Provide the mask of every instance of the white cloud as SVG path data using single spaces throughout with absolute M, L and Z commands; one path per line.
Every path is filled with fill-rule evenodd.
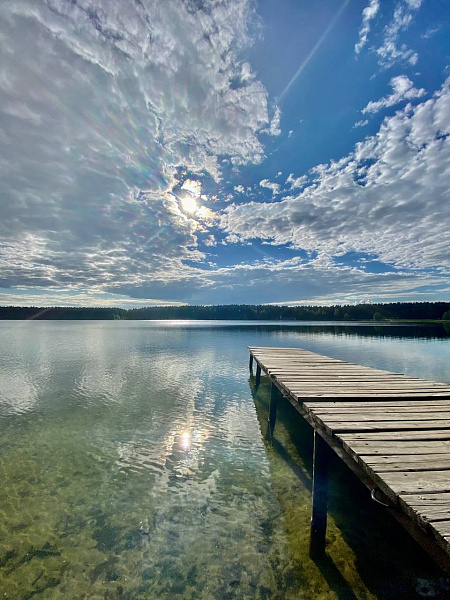
M 301 176 L 297 178 L 294 177 L 293 173 L 290 173 L 287 179 L 286 178 L 286 183 L 289 184 L 291 189 L 299 189 L 305 186 L 308 181 L 308 176 L 306 175 Z
M 404 0 L 397 3 L 392 20 L 385 29 L 383 44 L 376 51 L 379 57 L 379 64 L 387 68 L 399 61 L 406 62 L 413 66 L 417 63 L 418 58 L 418 54 L 404 44 L 398 45 L 400 33 L 407 30 L 413 22 L 414 14 L 421 6 L 422 0 Z
M 419 273 L 398 272 L 388 273 L 368 273 L 358 268 L 321 265 L 315 262 L 305 263 L 297 259 L 277 262 L 269 259 L 253 265 L 243 264 L 228 268 L 220 268 L 208 274 L 208 280 L 191 292 L 190 303 L 196 304 L 213 303 L 279 303 L 292 304 L 299 303 L 328 304 L 338 302 L 353 302 L 364 301 L 369 297 L 374 301 L 388 301 L 394 297 L 400 297 L 407 293 L 409 298 L 416 293 L 418 298 L 427 298 L 427 294 L 421 291 L 424 286 L 428 286 L 431 294 L 442 288 L 442 277 Z
M 365 126 L 369 123 L 368 119 L 364 119 L 359 121 L 354 124 L 353 128 L 357 128 Z
M 415 99 L 423 97 L 426 93 L 425 89 L 423 88 L 418 89 L 413 86 L 413 82 L 405 75 L 400 75 L 391 79 L 390 84 L 393 89 L 393 93 L 378 100 L 369 102 L 365 108 L 360 111 L 364 114 L 371 113 L 375 113 L 381 110 L 395 105 L 403 101 Z
M 86 288 L 93 285 L 98 290 L 129 290 L 148 284 L 149 297 L 168 298 L 175 279 L 182 284 L 199 279 L 199 273 L 186 263 L 205 259 L 197 247 L 197 233 L 214 222 L 211 209 L 199 210 L 197 221 L 181 212 L 174 192 L 182 185 L 196 196 L 200 190 L 199 177 L 221 180 L 220 161 L 226 156 L 234 165 L 261 161 L 264 153 L 258 136 L 264 129 L 277 129 L 278 110 L 269 124 L 266 90 L 240 57 L 253 41 L 249 33 L 255 14 L 252 0 L 181 2 L 176 0 L 127 2 L 120 0 L 74 2 L 67 0 L 19 0 L 0 4 L 0 131 L 0 176 L 2 180 L 0 235 L 2 239 L 0 285 Z
M 264 188 L 269 189 L 272 191 L 272 195 L 274 195 L 278 193 L 280 188 L 280 184 L 272 182 L 271 183 L 269 179 L 264 179 L 259 182 L 260 186 Z
M 239 243 L 240 241 L 240 237 L 234 234 L 228 234 L 230 235 L 226 236 L 225 241 L 226 243 L 235 244 Z
M 436 33 L 440 31 L 442 26 L 438 26 L 440 27 L 436 27 L 432 28 L 432 27 L 427 28 L 426 32 L 422 34 L 421 33 L 421 38 L 424 39 L 428 39 L 435 35 Z
M 273 136 L 279 136 L 281 133 L 280 122 L 281 124 L 281 111 L 280 109 L 277 105 L 275 108 L 274 114 L 267 129 L 263 130 L 266 133 Z
M 357 144 L 353 152 L 339 161 L 317 166 L 312 172 L 316 180 L 299 194 L 276 203 L 252 203 L 229 207 L 222 216 L 221 226 L 225 231 L 249 240 L 260 239 L 276 245 L 284 244 L 314 252 L 323 257 L 339 256 L 351 251 L 372 253 L 384 262 L 395 265 L 399 268 L 420 269 L 438 268 L 443 273 L 450 273 L 450 229 L 450 204 L 448 200 L 448 182 L 450 178 L 450 78 L 435 96 L 413 108 L 409 105 L 394 116 L 385 119 L 378 133 Z
M 198 199 L 201 195 L 201 182 L 197 180 L 188 179 L 183 182 L 183 183 L 181 187 L 182 190 L 185 190 Z
M 370 0 L 369 4 L 366 7 L 363 11 L 362 22 L 361 27 L 359 31 L 359 39 L 355 47 L 355 53 L 358 54 L 362 49 L 367 42 L 368 37 L 371 27 L 371 21 L 375 18 L 379 11 L 380 7 L 379 0 Z
M 93 307 L 97 306 L 108 307 L 135 308 L 154 305 L 177 306 L 186 304 L 182 302 L 174 302 L 170 300 L 159 299 L 155 300 L 151 298 L 139 299 L 131 298 L 127 296 L 116 294 L 108 294 L 95 289 L 75 291 L 77 290 L 69 290 L 59 291 L 55 290 L 49 291 L 47 289 L 37 287 L 35 288 L 21 289 L 17 292 L 11 293 L 2 289 L 0 296 L 0 306 L 23 306 L 58 307 L 74 306 L 79 307 Z
M 213 247 L 217 245 L 217 242 L 214 236 L 215 235 L 209 235 L 208 238 L 205 239 L 204 243 L 206 246 Z
M 238 193 L 243 194 L 245 192 L 245 188 L 241 185 L 237 185 L 236 187 L 235 185 L 233 189 Z

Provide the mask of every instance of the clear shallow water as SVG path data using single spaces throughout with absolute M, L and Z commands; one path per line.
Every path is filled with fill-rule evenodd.
M 442 328 L 390 327 L 206 322 L 20 322 L 0 322 L 0 596 L 19 600 L 32 598 L 97 599 L 184 598 L 188 599 L 267 598 L 418 598 L 422 579 L 442 589 L 438 573 L 405 534 L 367 498 L 367 494 L 339 464 L 335 465 L 331 493 L 328 561 L 316 565 L 306 556 L 310 506 L 310 433 L 287 405 L 281 408 L 273 448 L 265 443 L 263 433 L 269 391 L 263 384 L 254 401 L 248 382 L 248 345 L 296 346 L 356 362 L 450 383 L 450 337 Z

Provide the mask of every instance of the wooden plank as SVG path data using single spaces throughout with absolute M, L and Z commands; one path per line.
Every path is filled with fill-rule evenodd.
M 440 406 L 432 407 L 428 407 L 424 410 L 420 410 L 420 406 L 416 403 L 412 406 L 401 408 L 403 407 L 391 407 L 381 406 L 378 411 L 375 407 L 364 409 L 362 409 L 357 405 L 353 411 L 349 407 L 332 409 L 318 410 L 320 409 L 310 407 L 308 401 L 304 402 L 304 407 L 318 415 L 334 417 L 340 418 L 340 415 L 350 416 L 359 414 L 363 414 L 367 417 L 376 417 L 381 414 L 390 415 L 395 414 L 403 418 L 403 417 L 407 418 L 414 414 L 419 415 L 418 419 L 421 418 L 425 415 L 429 415 L 429 418 L 439 418 L 438 415 L 446 414 L 450 414 L 450 408 Z M 377 404 L 375 401 L 371 404 Z
M 391 408 L 386 406 L 381 406 L 378 410 L 376 407 L 377 402 L 374 401 L 371 408 L 360 408 L 357 401 L 354 409 L 348 407 L 338 408 L 340 407 L 320 409 L 316 408 L 311 408 L 308 400 L 304 401 L 303 406 L 315 414 L 329 417 L 333 419 L 350 418 L 354 417 L 359 419 L 359 415 L 376 419 L 380 416 L 397 415 L 402 418 L 409 418 L 414 415 L 419 419 L 429 415 L 427 418 L 441 418 L 450 413 L 450 406 L 441 406 L 431 407 L 427 409 L 421 409 L 420 402 L 413 405 L 402 408 L 401 406 Z
M 286 382 L 291 381 L 295 383 L 300 383 L 318 385 L 346 384 L 349 382 L 356 382 L 360 384 L 380 384 L 398 386 L 416 387 L 435 388 L 450 391 L 450 386 L 433 382 L 429 382 L 424 380 L 412 380 L 399 376 L 395 378 L 389 378 L 385 376 L 380 376 L 374 377 L 368 374 L 358 375 L 360 374 L 340 374 L 336 373 L 332 374 L 327 373 L 319 376 L 310 375 L 306 376 L 298 376 L 297 374 L 288 372 L 281 375 L 269 371 L 268 375 L 279 378 Z
M 372 383 L 392 383 L 398 385 L 403 383 L 410 384 L 422 384 L 426 383 L 418 379 L 409 379 L 403 378 L 400 374 L 396 377 L 389 377 L 386 375 L 375 375 L 371 374 L 362 376 L 358 375 L 340 375 L 333 373 L 325 373 L 319 377 L 321 383 L 340 381 L 344 382 L 352 381 L 350 382 L 358 381 Z M 298 373 L 287 375 L 292 381 L 301 382 L 307 382 L 316 383 L 318 378 L 317 374 L 309 375 L 299 375 Z M 278 378 L 279 375 L 268 374 Z M 444 389 L 449 389 L 447 385 Z
M 387 484 L 396 495 L 414 494 L 437 492 L 446 492 L 450 491 L 450 475 L 448 470 L 440 471 L 397 472 L 383 472 L 381 479 Z
M 403 386 L 384 384 L 375 384 L 356 382 L 353 384 L 346 383 L 312 384 L 311 383 L 299 386 L 298 383 L 287 380 L 282 382 L 285 386 L 292 387 L 293 391 L 297 390 L 308 393 L 312 391 L 316 391 L 326 393 L 331 393 L 335 392 L 340 394 L 349 392 L 354 393 L 379 392 L 384 393 L 386 392 L 395 394 L 400 393 L 406 393 L 419 394 L 425 396 L 429 394 L 450 393 L 450 391 L 432 387 L 409 386 L 407 385 Z
M 427 430 L 450 429 L 450 420 L 434 421 L 436 420 L 423 420 L 419 421 L 370 421 L 368 422 L 354 421 L 345 422 L 327 421 L 323 424 L 329 435 L 349 431 L 355 432 L 384 431 L 392 431 L 415 430 Z
M 314 370 L 310 369 L 301 373 L 298 369 L 277 369 L 269 367 L 263 365 L 263 369 L 269 376 L 276 377 L 283 379 L 290 378 L 294 381 L 300 381 L 307 380 L 316 381 L 330 379 L 337 381 L 341 379 L 347 379 L 364 381 L 374 379 L 383 379 L 394 382 L 403 382 L 408 383 L 409 378 L 404 379 L 401 375 L 390 377 L 385 375 L 361 371 L 357 369 L 345 368 L 334 369 L 333 371 L 316 368 Z M 425 381 L 412 380 L 411 383 L 429 383 Z M 442 385 L 446 389 L 450 389 L 450 386 Z
M 318 365 L 305 368 L 304 365 L 282 366 L 284 367 L 269 364 L 263 365 L 264 370 L 270 374 L 281 376 L 289 375 L 289 374 L 301 376 L 302 375 L 308 375 L 312 377 L 318 376 L 321 374 L 328 374 L 332 373 L 335 375 L 358 374 L 362 376 L 368 376 L 370 373 L 359 368 L 351 366 L 340 365 L 338 366 L 334 365 L 330 368 L 320 367 Z
M 307 394 L 319 394 L 333 398 L 335 393 L 339 398 L 347 394 L 351 394 L 357 397 L 358 394 L 365 396 L 373 394 L 377 396 L 384 395 L 389 399 L 394 399 L 409 395 L 411 399 L 417 398 L 430 399 L 446 399 L 450 393 L 433 390 L 422 389 L 399 389 L 375 387 L 365 387 L 356 385 L 352 387 L 323 387 L 319 386 L 299 387 L 294 386 L 288 382 L 281 383 L 295 394 L 302 395 Z
M 321 360 L 319 359 L 333 360 L 337 362 L 347 362 L 342 360 L 311 352 L 303 351 L 299 352 L 285 351 L 275 352 L 261 351 L 256 352 L 252 352 L 252 354 L 259 358 L 265 357 L 273 359 L 280 358 L 292 359 L 301 358 L 309 358 L 312 360 Z
M 294 362 L 303 361 L 306 363 L 316 363 L 323 362 L 341 364 L 355 364 L 348 361 L 334 358 L 323 355 L 313 354 L 304 355 L 300 354 L 294 354 L 290 355 L 279 355 L 275 356 L 267 355 L 258 355 L 258 359 L 263 359 L 276 362 L 290 361 Z
M 400 495 L 400 499 L 404 505 L 404 509 L 412 516 L 426 522 L 433 521 L 447 520 L 450 519 L 450 492 L 445 492 L 441 493 L 429 494 L 426 493 L 422 494 Z
M 286 362 L 294 363 L 313 364 L 319 364 L 323 363 L 357 367 L 364 369 L 372 369 L 389 372 L 389 370 L 349 362 L 349 361 L 340 360 L 329 357 L 314 355 L 307 356 L 303 355 L 289 356 L 281 356 L 275 357 L 268 355 L 263 355 L 253 354 L 256 360 L 263 362 L 281 364 L 281 365 Z
M 276 368 L 284 370 L 290 367 L 313 368 L 319 367 L 325 369 L 329 369 L 335 367 L 343 368 L 364 369 L 364 367 L 360 367 L 356 365 L 352 365 L 348 363 L 326 360 L 308 360 L 304 359 L 294 360 L 278 360 L 280 361 L 272 360 L 263 361 L 256 359 L 260 362 L 264 363 L 270 368 Z
M 294 370 L 293 367 L 302 369 L 300 372 L 310 373 L 327 372 L 333 372 L 337 373 L 341 372 L 346 373 L 350 372 L 355 373 L 366 373 L 390 375 L 396 375 L 396 373 L 374 369 L 357 365 L 342 363 L 332 363 L 328 364 L 324 363 L 307 363 L 304 361 L 300 361 L 292 365 L 282 364 L 275 364 L 270 362 L 264 363 L 258 360 L 257 361 L 273 371 L 278 371 L 284 373 L 290 370 Z M 404 374 L 397 374 L 398 376 L 402 376 Z
M 393 456 L 410 455 L 419 456 L 433 454 L 433 455 L 446 454 L 450 454 L 450 432 L 449 430 L 448 440 L 430 440 L 426 441 L 408 440 L 387 441 L 379 440 L 372 441 L 364 440 L 352 440 L 347 442 L 343 442 L 348 452 L 358 456 Z
M 290 389 L 291 394 L 299 399 L 314 398 L 321 398 L 329 400 L 337 399 L 366 398 L 379 398 L 388 400 L 394 398 L 429 398 L 444 399 L 450 397 L 450 392 L 431 392 L 427 393 L 421 392 L 391 392 L 385 391 L 377 393 L 375 392 L 361 390 L 357 393 L 349 392 L 340 392 L 332 393 L 331 391 L 322 393 L 310 391 L 306 391 L 299 389 Z
M 366 432 L 340 433 L 335 436 L 345 443 L 351 444 L 355 441 L 363 441 L 367 440 L 371 442 L 380 441 L 384 441 L 388 442 L 393 441 L 423 441 L 450 440 L 450 428 L 447 430 L 432 430 L 428 431 L 422 430 L 395 431 L 373 432 Z
M 308 382 L 295 380 L 288 377 L 281 377 L 268 374 L 272 380 L 279 382 L 296 390 L 322 389 L 327 393 L 334 388 L 338 393 L 346 389 L 355 390 L 360 389 L 364 390 L 379 386 L 381 389 L 401 393 L 403 390 L 407 392 L 424 392 L 432 394 L 450 394 L 450 388 L 446 387 L 428 385 L 425 383 L 419 383 L 415 384 L 406 382 L 404 385 L 392 384 L 389 382 L 369 382 L 355 380 L 353 381 L 333 381 L 329 380 L 325 382 L 315 381 Z
M 335 421 L 345 422 L 350 421 L 374 421 L 372 422 L 402 420 L 406 421 L 435 420 L 439 421 L 446 420 L 450 421 L 450 410 L 445 411 L 433 412 L 426 411 L 424 412 L 411 411 L 398 409 L 385 410 L 361 412 L 357 410 L 353 411 L 345 410 L 347 411 L 320 411 L 314 410 L 314 414 L 323 420 L 328 419 Z M 305 402 L 305 407 L 308 408 L 308 406 Z
M 382 455 L 377 456 L 369 455 L 360 455 L 359 460 L 363 462 L 377 473 L 395 471 L 429 471 L 450 470 L 450 453 L 445 454 L 411 455 L 390 455 L 392 456 Z M 449 487 L 450 485 L 450 472 L 449 475 Z
M 326 358 L 329 360 L 339 360 L 332 357 L 328 357 L 315 353 L 303 351 L 304 352 L 285 352 L 287 351 L 272 353 L 274 352 L 260 351 L 256 352 L 251 353 L 258 358 L 264 358 L 262 357 L 273 358 L 301 358 L 299 357 L 315 359 Z
M 269 374 L 270 379 L 287 385 L 290 384 L 297 388 L 316 386 L 315 387 L 322 385 L 328 387 L 339 385 L 344 385 L 353 388 L 357 386 L 364 387 L 374 387 L 378 386 L 382 388 L 398 389 L 413 388 L 437 390 L 445 392 L 449 392 L 450 388 L 445 388 L 433 386 L 428 386 L 424 384 L 409 382 L 402 386 L 401 383 L 391 382 L 384 379 L 371 379 L 367 378 L 363 380 L 356 378 L 342 378 L 338 379 L 332 378 L 323 379 L 319 382 L 313 379 L 303 379 L 283 378 Z
M 302 382 L 285 377 L 281 381 L 286 385 L 291 385 L 296 389 L 302 389 L 306 390 L 313 389 L 322 389 L 326 391 L 335 389 L 338 392 L 345 390 L 355 390 L 376 389 L 398 391 L 412 391 L 436 393 L 449 393 L 450 389 L 446 387 L 429 385 L 425 383 L 416 383 L 400 382 L 402 383 L 360 381 L 356 380 L 352 382 L 342 381 L 318 381 Z
M 322 401 L 320 402 L 308 401 L 307 406 L 312 410 L 317 410 L 332 408 L 336 407 L 342 409 L 348 408 L 352 410 L 356 408 L 363 410 L 379 409 L 388 408 L 416 408 L 426 410 L 437 408 L 450 408 L 450 400 L 392 400 L 383 402 L 363 401 L 357 402 L 355 401 L 347 403 L 345 401 L 331 402 Z
M 276 363 L 291 362 L 319 363 L 323 362 L 325 363 L 348 364 L 354 364 L 346 361 L 335 359 L 328 357 L 320 355 L 287 355 L 283 356 L 279 355 L 278 356 L 264 355 L 255 355 L 258 360 L 265 360 Z
M 258 351 L 271 351 L 275 352 L 279 351 L 282 352 L 288 351 L 309 353 L 313 353 L 314 352 L 298 347 L 269 347 L 265 346 L 261 347 L 257 346 L 251 346 L 247 347 L 251 350 Z
M 329 396 L 304 398 L 297 395 L 295 397 L 299 403 L 310 405 L 311 403 L 318 404 L 326 404 L 332 402 L 338 402 L 349 405 L 364 402 L 368 402 L 373 405 L 378 404 L 382 407 L 385 403 L 389 403 L 394 401 L 403 403 L 412 402 L 418 409 L 422 402 L 430 401 L 435 402 L 450 402 L 450 397 L 440 394 L 436 396 L 429 397 L 426 395 L 412 395 L 402 396 L 398 394 L 396 395 L 384 396 L 372 396 L 356 395 L 352 397 L 346 397 L 338 398 Z M 280 389 L 284 386 L 279 382 L 277 382 L 277 385 Z M 284 388 L 291 396 L 294 397 L 287 388 Z
M 450 519 L 446 520 L 440 521 L 435 521 L 432 523 L 432 527 L 442 536 L 448 539 L 450 539 Z
M 382 383 L 386 382 L 396 384 L 398 385 L 403 383 L 410 384 L 422 384 L 427 383 L 422 380 L 409 378 L 404 378 L 400 375 L 393 377 L 389 377 L 385 375 L 369 374 L 363 376 L 359 375 L 330 373 L 324 373 L 320 375 L 320 379 L 316 374 L 300 374 L 295 372 L 287 375 L 292 381 L 299 382 L 308 382 L 315 383 L 319 381 L 319 379 L 321 383 L 332 382 L 373 382 Z M 440 386 L 448 390 L 450 386 Z M 279 377 L 276 374 L 268 373 L 275 377 Z

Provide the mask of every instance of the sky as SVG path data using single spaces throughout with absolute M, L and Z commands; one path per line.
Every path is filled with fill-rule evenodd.
M 450 4 L 445 0 L 3 0 L 0 4 L 0 304 L 32 306 L 141 306 L 191 304 L 327 304 L 404 301 L 450 301 Z

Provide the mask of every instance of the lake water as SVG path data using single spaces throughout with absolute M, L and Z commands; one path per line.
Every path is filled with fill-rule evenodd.
M 431 562 L 382 508 L 371 502 L 367 492 L 337 460 L 332 469 L 327 558 L 317 563 L 308 558 L 311 473 L 311 432 L 287 403 L 281 403 L 273 445 L 266 443 L 264 435 L 269 387 L 263 383 L 253 399 L 249 379 L 247 346 L 301 347 L 337 358 L 450 383 L 450 333 L 438 327 L 226 322 L 110 322 L 2 321 L 0 329 L 0 599 L 188 599 L 352 599 L 444 597 L 446 582 Z

